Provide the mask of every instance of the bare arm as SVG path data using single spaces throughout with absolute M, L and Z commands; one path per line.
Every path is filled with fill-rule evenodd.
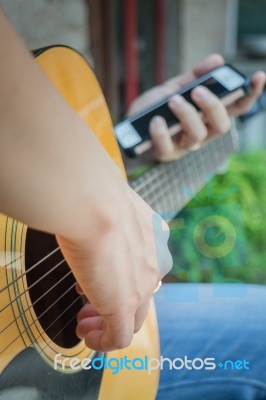
M 155 237 L 153 225 L 154 213 L 146 203 L 132 191 L 123 180 L 119 171 L 94 137 L 92 133 L 77 115 L 73 112 L 48 81 L 37 66 L 27 50 L 2 15 L 0 15 L 0 169 L 0 211 L 41 230 L 56 234 L 60 246 L 81 288 L 90 300 L 89 313 L 81 314 L 77 330 L 79 335 L 84 338 L 88 346 L 96 350 L 105 351 L 127 346 L 131 341 L 134 333 L 140 329 L 149 309 L 149 301 L 160 279 L 171 267 L 171 259 L 167 245 L 168 236 L 160 230 Z M 156 241 L 160 252 L 158 259 L 163 260 L 163 265 L 159 268 L 156 252 Z
M 123 187 L 119 171 L 111 161 L 90 130 L 55 90 L 34 61 L 29 53 L 1 15 L 0 20 L 0 55 L 1 59 L 0 68 L 0 129 L 1 133 L 0 142 L 0 207 L 1 211 L 27 223 L 36 228 L 64 235 L 72 235 L 76 238 L 80 235 L 84 221 L 84 215 L 79 215 L 79 211 L 88 208 L 92 228 L 99 225 L 99 219 L 104 218 L 100 200 L 104 192 L 109 190 L 110 200 L 115 201 L 115 193 L 110 191 L 110 185 L 104 186 L 108 174 Z M 88 205 L 94 208 L 94 213 L 90 213 Z

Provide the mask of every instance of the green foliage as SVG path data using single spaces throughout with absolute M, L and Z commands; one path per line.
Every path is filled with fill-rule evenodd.
M 266 151 L 257 151 L 252 153 L 242 153 L 233 157 L 230 161 L 227 172 L 215 176 L 186 207 L 171 224 L 171 233 L 170 246 L 174 260 L 174 268 L 172 272 L 178 281 L 189 282 L 235 282 L 266 283 L 266 186 Z M 226 241 L 229 245 L 227 253 L 219 257 L 219 251 L 223 251 Z M 222 228 L 214 218 L 227 221 Z M 180 220 L 184 224 L 183 228 L 180 228 Z

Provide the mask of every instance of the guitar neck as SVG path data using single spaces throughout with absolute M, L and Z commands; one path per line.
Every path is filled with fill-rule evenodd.
M 158 213 L 162 215 L 165 219 L 170 221 L 194 196 L 202 187 L 223 165 L 231 154 L 237 150 L 238 146 L 238 134 L 234 125 L 233 128 L 225 135 L 211 141 L 201 148 L 196 151 L 190 152 L 182 158 L 172 162 L 159 164 L 141 176 L 130 182 L 131 187 Z

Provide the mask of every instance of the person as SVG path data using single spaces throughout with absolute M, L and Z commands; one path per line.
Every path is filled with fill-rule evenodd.
M 160 335 L 160 353 L 166 359 L 173 360 L 177 358 L 181 360 L 205 359 L 210 357 L 224 365 L 212 371 L 191 369 L 191 360 L 187 367 L 179 371 L 174 369 L 170 370 L 167 365 L 160 372 L 160 379 L 157 400 L 196 400 L 249 400 L 266 399 L 266 360 L 261 355 L 263 344 L 263 338 L 266 332 L 266 314 L 265 310 L 266 290 L 263 286 L 246 285 L 244 296 L 241 285 L 231 284 L 216 285 L 206 284 L 175 284 L 167 283 L 154 295 Z M 149 161 L 154 160 L 169 161 L 183 156 L 192 146 L 201 145 L 229 130 L 231 118 L 244 114 L 252 105 L 262 92 L 265 82 L 265 72 L 259 71 L 252 76 L 252 92 L 226 108 L 219 99 L 202 86 L 193 92 L 193 99 L 203 112 L 207 123 L 202 121 L 195 108 L 178 96 L 173 96 L 168 105 L 182 123 L 183 129 L 181 137 L 171 137 L 164 119 L 158 116 L 153 119 L 150 126 L 150 132 L 153 142 L 152 153 L 146 157 Z M 197 65 L 192 71 L 176 77 L 146 92 L 135 100 L 128 111 L 128 115 L 132 115 L 176 91 L 199 76 L 224 63 L 224 59 L 218 54 L 212 54 Z M 242 363 L 238 369 L 232 366 L 233 361 Z M 130 170 L 140 162 L 130 164 Z
M 140 329 L 148 311 L 150 299 L 158 283 L 171 267 L 172 261 L 167 244 L 168 236 L 166 223 L 161 220 L 162 229 L 155 233 L 153 227 L 154 212 L 123 180 L 120 173 L 95 139 L 92 132 L 75 114 L 57 93 L 33 60 L 29 53 L 4 16 L 0 13 L 0 50 L 1 54 L 0 77 L 0 170 L 0 209 L 3 214 L 9 215 L 37 229 L 56 234 L 59 245 L 81 289 L 91 302 L 81 311 L 77 326 L 77 332 L 90 348 L 100 351 L 107 351 L 128 346 L 135 332 Z M 151 134 L 154 146 L 154 156 L 165 162 L 181 155 L 190 147 L 227 131 L 230 124 L 229 116 L 243 113 L 261 93 L 265 82 L 265 73 L 257 72 L 253 77 L 253 91 L 251 95 L 237 102 L 227 110 L 214 95 L 202 87 L 195 89 L 191 95 L 205 115 L 207 123 L 202 122 L 194 108 L 178 96 L 173 96 L 169 103 L 170 108 L 180 119 L 183 127 L 182 144 L 170 137 L 164 120 L 157 116 L 151 123 Z M 182 334 L 188 331 L 183 327 L 189 326 L 187 309 L 181 312 L 177 306 L 170 312 L 169 305 L 165 305 L 160 296 L 169 288 L 164 288 L 155 295 L 161 336 L 161 347 L 164 352 L 166 343 L 174 349 L 180 330 L 177 325 L 183 321 Z M 130 112 L 135 112 L 162 97 L 171 93 L 197 76 L 223 63 L 221 56 L 213 55 L 202 62 L 191 72 L 173 79 L 145 94 L 135 101 Z M 182 396 L 182 391 L 172 380 L 162 375 L 157 398 L 195 398 L 195 394 Z M 160 257 L 163 261 L 163 269 L 158 266 L 154 238 L 159 245 Z M 203 315 L 211 320 L 214 311 L 205 307 Z M 203 328 L 202 320 L 193 317 L 194 322 L 198 321 L 198 331 Z M 92 177 L 86 173 L 91 170 L 95 171 Z M 201 336 L 198 343 L 207 338 Z M 206 395 L 197 398 L 207 399 Z
M 266 287 L 258 285 L 249 285 L 243 286 L 235 284 L 181 284 L 167 283 L 154 295 L 160 335 L 160 352 L 165 360 L 164 367 L 160 372 L 160 379 L 157 400 L 196 400 L 257 400 L 266 399 L 266 359 L 262 355 L 263 344 L 266 331 Z M 150 126 L 150 131 L 153 141 L 153 157 L 163 161 L 173 160 L 185 154 L 191 146 L 203 144 L 209 140 L 226 132 L 230 126 L 230 117 L 235 117 L 245 113 L 261 93 L 265 84 L 265 72 L 259 71 L 252 76 L 252 93 L 225 108 L 216 96 L 203 87 L 196 89 L 192 95 L 195 102 L 203 112 L 207 123 L 203 123 L 195 109 L 180 97 L 173 96 L 169 104 L 170 108 L 181 121 L 183 127 L 182 136 L 171 138 L 164 120 L 160 117 L 155 117 Z M 220 55 L 214 54 L 201 61 L 192 71 L 171 79 L 164 84 L 145 93 L 132 104 L 128 114 L 137 112 L 160 99 L 169 95 L 194 79 L 210 70 L 223 64 L 224 60 Z M 214 358 L 217 366 L 214 371 L 199 367 L 200 359 Z M 181 366 L 187 359 L 187 366 L 177 370 L 168 368 L 167 360 L 178 359 L 177 366 Z M 196 367 L 192 368 L 192 360 L 197 360 Z

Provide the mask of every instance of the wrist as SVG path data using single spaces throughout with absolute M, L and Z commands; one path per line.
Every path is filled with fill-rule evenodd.
M 107 173 L 108 180 L 107 182 L 100 181 L 97 186 L 92 187 L 91 182 L 88 185 L 88 189 L 83 191 L 82 195 L 78 196 L 79 200 L 72 213 L 69 213 L 69 217 L 65 229 L 58 234 L 68 241 L 76 243 L 95 243 L 113 230 L 128 200 L 128 193 L 129 187 L 120 174 Z

